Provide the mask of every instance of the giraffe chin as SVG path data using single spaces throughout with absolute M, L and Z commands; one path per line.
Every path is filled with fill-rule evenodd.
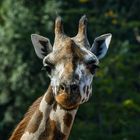
M 63 108 L 66 110 L 71 110 L 75 109 L 79 106 L 80 102 L 81 97 L 80 99 L 80 97 L 76 97 L 76 98 L 71 96 L 71 95 L 64 93 L 60 94 L 55 97 L 56 102 Z

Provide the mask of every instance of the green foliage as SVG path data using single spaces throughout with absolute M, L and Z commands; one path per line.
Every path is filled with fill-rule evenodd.
M 140 65 L 139 61 L 140 57 L 140 49 L 139 44 L 136 40 L 136 36 L 135 29 L 140 29 L 140 17 L 139 13 L 140 5 L 140 0 L 129 1 L 125 0 L 117 0 L 119 1 L 110 0 L 106 1 L 102 0 L 99 1 L 95 0 L 69 0 L 65 1 L 59 0 L 47 0 L 49 1 L 41 0 L 34 0 L 30 1 L 26 0 L 1 0 L 0 5 L 0 82 L 0 139 L 3 140 L 8 138 L 11 132 L 19 121 L 22 118 L 28 107 L 37 97 L 42 95 L 48 87 L 49 80 L 45 72 L 41 71 L 42 63 L 36 56 L 30 40 L 30 35 L 33 33 L 37 33 L 49 37 L 53 43 L 54 36 L 53 29 L 55 16 L 59 14 L 63 16 L 65 25 L 64 26 L 66 33 L 72 36 L 76 34 L 78 21 L 82 14 L 87 14 L 89 20 L 88 33 L 89 40 L 92 45 L 93 41 L 93 38 L 104 33 L 111 32 L 113 36 L 108 55 L 101 62 L 101 68 L 97 73 L 93 83 L 93 95 L 89 102 L 81 106 L 78 112 L 70 137 L 70 139 L 77 140 L 87 140 L 91 139 L 100 140 L 119 140 L 117 139 L 126 140 L 139 140 L 140 138 L 139 134 L 140 128 L 140 93 Z

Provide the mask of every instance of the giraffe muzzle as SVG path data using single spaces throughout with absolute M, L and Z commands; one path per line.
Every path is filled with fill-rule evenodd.
M 70 85 L 62 84 L 60 85 L 58 93 L 55 97 L 56 100 L 58 104 L 60 104 L 63 108 L 67 109 L 71 109 L 77 107 L 80 103 L 81 97 L 79 87 L 79 85 L 74 83 L 75 84 L 68 84 Z
M 80 92 L 79 91 L 79 85 L 77 84 L 72 84 L 68 85 L 64 84 L 61 84 L 59 88 L 61 91 L 66 93 L 67 94 L 72 94 Z

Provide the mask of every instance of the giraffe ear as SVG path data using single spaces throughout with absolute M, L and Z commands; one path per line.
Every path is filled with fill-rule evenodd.
M 109 34 L 105 34 L 100 36 L 96 38 L 95 39 L 93 44 L 91 48 L 91 52 L 95 54 L 96 55 L 98 59 L 102 59 L 106 54 L 108 50 L 112 35 L 113 34 L 107 33 Z
M 49 39 L 42 36 L 36 34 L 32 34 L 31 37 L 32 42 L 36 53 L 39 58 L 42 59 L 49 53 L 52 51 L 52 46 Z

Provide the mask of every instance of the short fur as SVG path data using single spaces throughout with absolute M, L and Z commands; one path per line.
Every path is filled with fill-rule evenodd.
M 26 127 L 34 112 L 38 107 L 43 97 L 42 95 L 41 97 L 40 97 L 32 104 L 27 112 L 24 117 L 18 125 L 14 131 L 12 135 L 9 140 L 19 140 L 24 132 L 24 131 Z

